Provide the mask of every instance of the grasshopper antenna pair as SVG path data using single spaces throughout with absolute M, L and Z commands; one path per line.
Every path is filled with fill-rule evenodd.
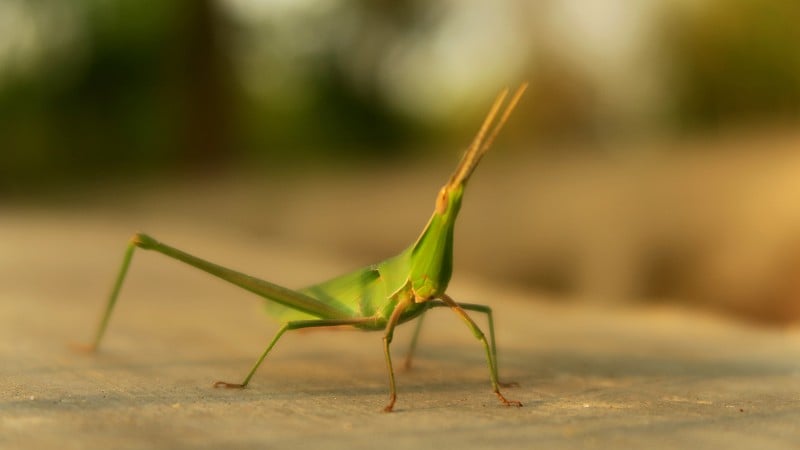
M 89 350 L 96 351 L 100 345 L 136 249 L 153 250 L 218 277 L 264 298 L 267 312 L 281 321 L 281 326 L 241 383 L 215 382 L 213 387 L 242 388 L 247 386 L 260 365 L 286 331 L 310 328 L 346 326 L 368 331 L 383 331 L 383 346 L 389 378 L 390 398 L 383 411 L 391 412 L 396 402 L 396 388 L 390 348 L 395 328 L 399 324 L 418 318 L 406 362 L 407 368 L 416 346 L 423 314 L 431 308 L 448 307 L 459 316 L 483 346 L 488 364 L 492 390 L 505 406 L 523 406 L 519 401 L 508 400 L 500 391 L 501 384 L 498 379 L 497 359 L 492 309 L 485 305 L 455 302 L 446 292 L 451 276 L 454 227 L 466 184 L 475 169 L 508 119 L 527 87 L 526 83 L 518 87 L 505 104 L 510 92 L 507 88 L 497 96 L 476 136 L 466 151 L 452 176 L 438 193 L 433 214 L 415 242 L 399 254 L 383 261 L 302 289 L 294 290 L 232 270 L 199 258 L 163 243 L 143 233 L 136 233 L 131 239 L 125 252 L 121 266 Z M 487 315 L 489 340 L 469 315 L 468 311 Z

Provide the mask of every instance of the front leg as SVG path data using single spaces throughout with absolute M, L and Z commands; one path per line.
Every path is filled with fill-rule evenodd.
M 386 325 L 383 340 L 385 357 L 389 376 L 390 390 L 390 397 L 389 402 L 384 408 L 383 412 L 391 412 L 396 401 L 396 389 L 395 378 L 391 360 L 390 345 L 393 338 L 393 333 L 395 328 L 399 321 L 402 314 L 410 304 L 410 300 L 406 299 L 399 302 L 393 311 Z
M 489 340 L 495 374 L 499 381 L 499 374 L 493 315 L 492 309 L 488 306 L 479 304 L 463 303 L 456 304 L 464 310 L 473 311 L 486 314 L 489 330 Z M 417 347 L 424 316 L 425 312 L 418 318 L 413 332 L 411 341 L 404 365 L 405 369 L 410 369 L 413 356 Z M 440 307 L 450 307 L 450 305 L 441 300 L 432 300 L 427 303 L 428 309 Z M 515 382 L 504 382 L 498 381 L 500 387 L 517 387 L 520 385 Z
M 489 344 L 484 334 L 473 320 L 469 316 L 460 305 L 447 295 L 443 294 L 439 298 L 465 321 L 475 337 L 480 340 L 484 347 L 490 371 L 490 375 L 493 391 L 504 405 L 521 407 L 522 403 L 515 400 L 509 400 L 504 397 L 500 391 L 500 383 L 498 382 L 496 362 L 494 361 L 493 348 Z
M 489 330 L 489 338 L 491 347 L 492 357 L 494 361 L 494 365 L 495 375 L 498 379 L 498 384 L 502 387 L 506 388 L 511 387 L 517 387 L 520 385 L 516 382 L 505 382 L 499 381 L 499 365 L 497 356 L 495 332 L 492 308 L 486 305 L 465 303 L 457 303 L 462 309 L 472 311 L 483 313 L 487 315 L 487 319 Z

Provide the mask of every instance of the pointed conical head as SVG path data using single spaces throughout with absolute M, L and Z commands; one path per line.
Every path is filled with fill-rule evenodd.
M 466 151 L 455 171 L 451 177 L 438 193 L 434 212 L 427 225 L 415 243 L 410 249 L 412 261 L 410 277 L 417 300 L 423 301 L 444 293 L 452 273 L 452 257 L 454 224 L 461 206 L 464 189 L 467 182 L 483 156 L 489 149 L 495 138 L 505 123 L 527 87 L 526 82 L 516 90 L 494 127 L 492 126 L 504 101 L 508 95 L 508 89 L 503 90 L 496 98 L 476 137 Z

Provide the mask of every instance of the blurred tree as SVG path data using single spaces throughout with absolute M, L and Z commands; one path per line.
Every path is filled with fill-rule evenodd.
M 21 191 L 58 182 L 66 178 L 100 178 L 150 169 L 169 161 L 176 154 L 169 150 L 177 145 L 174 122 L 178 101 L 173 87 L 178 81 L 171 63 L 180 57 L 172 43 L 179 41 L 174 19 L 186 13 L 186 5 L 155 0 L 123 0 L 111 2 L 74 2 L 72 14 L 79 17 L 80 38 L 58 58 L 43 58 L 28 71 L 6 81 L 0 88 L 0 147 L 4 148 L 0 162 L 3 171 L 0 189 Z M 57 30 L 64 25 L 57 19 L 49 24 L 40 19 L 59 2 L 38 2 L 24 6 L 30 9 L 33 27 L 43 29 L 47 24 Z M 57 39 L 60 35 L 55 31 L 50 39 Z
M 294 1 L 212 0 L 161 1 L 157 0 L 0 0 L 0 25 L 6 33 L 0 43 L 0 192 L 21 192 L 70 180 L 91 180 L 191 170 L 221 170 L 225 167 L 267 161 L 345 160 L 396 155 L 426 140 L 447 138 L 446 133 L 483 112 L 473 104 L 489 97 L 498 85 L 517 77 L 531 79 L 531 101 L 522 106 L 520 116 L 528 115 L 525 132 L 557 140 L 626 135 L 642 130 L 664 130 L 663 112 L 671 106 L 679 128 L 701 129 L 750 120 L 800 117 L 800 27 L 800 4 L 795 0 L 705 0 L 685 9 L 665 0 L 656 0 L 670 16 L 651 3 L 633 9 L 620 0 L 607 0 L 587 8 L 580 0 L 536 3 L 466 1 L 422 2 L 299 0 Z M 666 17 L 662 42 L 652 44 L 656 22 Z
M 189 0 L 184 2 L 186 11 L 179 18 L 177 42 L 174 51 L 177 61 L 178 79 L 175 87 L 181 100 L 179 112 L 180 134 L 179 156 L 182 166 L 207 170 L 218 167 L 222 163 L 232 163 L 238 148 L 233 139 L 234 81 L 227 43 L 223 41 L 224 35 L 224 16 L 217 11 L 215 2 L 211 0 Z
M 800 119 L 800 27 L 800 3 L 795 0 L 712 0 L 691 15 L 674 16 L 666 28 L 666 39 L 670 42 L 675 100 L 676 121 L 682 127 L 689 129 L 713 127 L 729 123 L 781 118 Z

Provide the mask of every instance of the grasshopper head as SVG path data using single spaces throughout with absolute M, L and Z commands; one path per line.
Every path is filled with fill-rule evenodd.
M 444 294 L 452 274 L 453 237 L 455 221 L 461 206 L 464 189 L 469 178 L 503 126 L 528 85 L 523 83 L 517 90 L 493 127 L 492 125 L 508 93 L 507 89 L 501 92 L 494 102 L 475 139 L 466 151 L 454 173 L 437 195 L 434 213 L 420 236 L 411 248 L 411 271 L 409 275 L 416 301 L 420 302 Z
M 442 188 L 437 196 L 435 210 L 425 229 L 411 249 L 411 258 L 412 262 L 410 278 L 415 296 L 418 301 L 423 301 L 437 296 L 445 291 L 452 274 L 452 257 L 454 226 L 461 204 L 464 185 L 451 186 L 448 184 Z

